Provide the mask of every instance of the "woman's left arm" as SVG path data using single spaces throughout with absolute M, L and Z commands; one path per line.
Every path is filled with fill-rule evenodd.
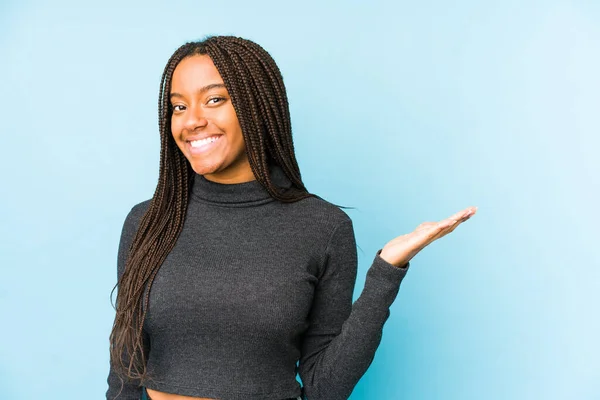
M 401 283 L 410 266 L 409 260 L 428 244 L 455 229 L 458 224 L 473 215 L 475 209 L 468 209 L 438 223 L 423 223 L 413 233 L 395 238 L 378 251 L 366 275 L 365 284 L 360 296 L 353 304 L 352 300 L 357 272 L 356 242 L 351 219 L 347 217 L 334 231 L 326 247 L 324 260 L 315 291 L 309 319 L 310 325 L 304 336 L 298 371 L 303 384 L 304 394 L 308 400 L 347 400 L 355 386 L 371 364 L 382 337 L 383 327 L 390 314 L 390 307 L 397 295 Z

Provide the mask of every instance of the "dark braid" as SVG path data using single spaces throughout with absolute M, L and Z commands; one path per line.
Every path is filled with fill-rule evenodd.
M 115 322 L 110 337 L 110 355 L 115 370 L 119 375 L 143 381 L 148 379 L 146 368 L 146 356 L 143 346 L 143 323 L 147 310 L 151 285 L 162 263 L 174 246 L 183 226 L 188 204 L 189 195 L 195 174 L 190 164 L 176 144 L 171 133 L 171 120 L 170 91 L 173 72 L 181 60 L 192 55 L 209 55 L 220 74 L 231 98 L 242 132 L 251 169 L 258 182 L 267 190 L 270 196 L 282 202 L 293 202 L 309 197 L 320 197 L 307 191 L 302 181 L 293 146 L 289 106 L 281 72 L 268 52 L 254 42 L 233 36 L 211 36 L 202 41 L 186 43 L 176 50 L 167 63 L 161 78 L 158 103 L 159 129 L 161 141 L 159 179 L 148 209 L 142 218 L 129 250 L 124 273 L 113 289 L 118 288 Z M 273 184 L 269 172 L 269 164 L 278 164 L 292 183 L 292 187 L 286 190 Z

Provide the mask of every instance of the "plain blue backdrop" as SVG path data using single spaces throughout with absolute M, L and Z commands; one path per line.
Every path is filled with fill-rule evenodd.
M 358 298 L 374 253 L 393 237 L 412 231 L 420 222 L 440 220 L 470 205 L 479 206 L 477 215 L 415 256 L 395 302 L 373 363 L 356 387 L 350 399 L 600 399 L 600 256 L 598 250 L 600 146 L 600 3 L 596 1 L 425 1 L 417 2 L 302 1 L 150 2 L 3 1 L 0 7 L 1 82 L 0 135 L 2 186 L 0 219 L 0 399 L 104 399 L 108 369 L 108 338 L 115 315 L 108 296 L 116 280 L 116 253 L 123 219 L 133 205 L 152 196 L 158 179 L 159 145 L 157 102 L 160 77 L 168 57 L 180 44 L 212 34 L 231 34 L 253 39 L 270 52 L 281 68 L 290 99 L 294 139 L 303 179 L 310 190 L 337 204 L 350 206 L 359 248 L 359 274 L 354 298 Z

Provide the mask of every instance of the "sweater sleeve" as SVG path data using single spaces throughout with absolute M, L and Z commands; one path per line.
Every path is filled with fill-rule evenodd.
M 111 359 L 108 379 L 107 377 L 108 388 L 106 395 L 106 400 L 137 400 L 142 399 L 142 388 L 139 381 L 135 381 L 128 378 L 117 375 L 113 367 L 113 363 Z M 139 204 L 131 209 L 126 218 L 122 230 L 119 244 L 117 260 L 117 278 L 120 279 L 124 272 L 125 268 L 125 262 L 129 251 L 129 247 L 133 240 L 143 212 Z M 143 338 L 144 352 L 149 353 L 149 339 L 144 331 Z M 123 357 L 124 364 L 128 361 Z
M 381 249 L 377 251 L 373 262 L 366 275 L 365 285 L 359 298 L 352 305 L 352 299 L 357 273 L 357 257 L 355 237 L 351 219 L 347 217 L 334 231 L 327 246 L 323 263 L 309 316 L 310 325 L 304 337 L 298 371 L 303 384 L 303 392 L 307 400 L 347 400 L 355 386 L 371 364 L 382 337 L 383 326 L 390 314 L 390 307 L 397 295 L 401 283 L 411 263 L 399 268 L 380 258 Z

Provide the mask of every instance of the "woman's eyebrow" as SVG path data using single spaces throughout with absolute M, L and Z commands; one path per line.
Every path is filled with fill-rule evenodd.
M 214 83 L 205 86 L 196 91 L 196 94 L 200 94 L 212 89 L 219 88 L 225 88 L 225 85 L 222 83 Z M 175 92 L 171 92 L 170 94 L 170 98 L 176 97 L 183 98 L 184 96 L 180 94 Z

